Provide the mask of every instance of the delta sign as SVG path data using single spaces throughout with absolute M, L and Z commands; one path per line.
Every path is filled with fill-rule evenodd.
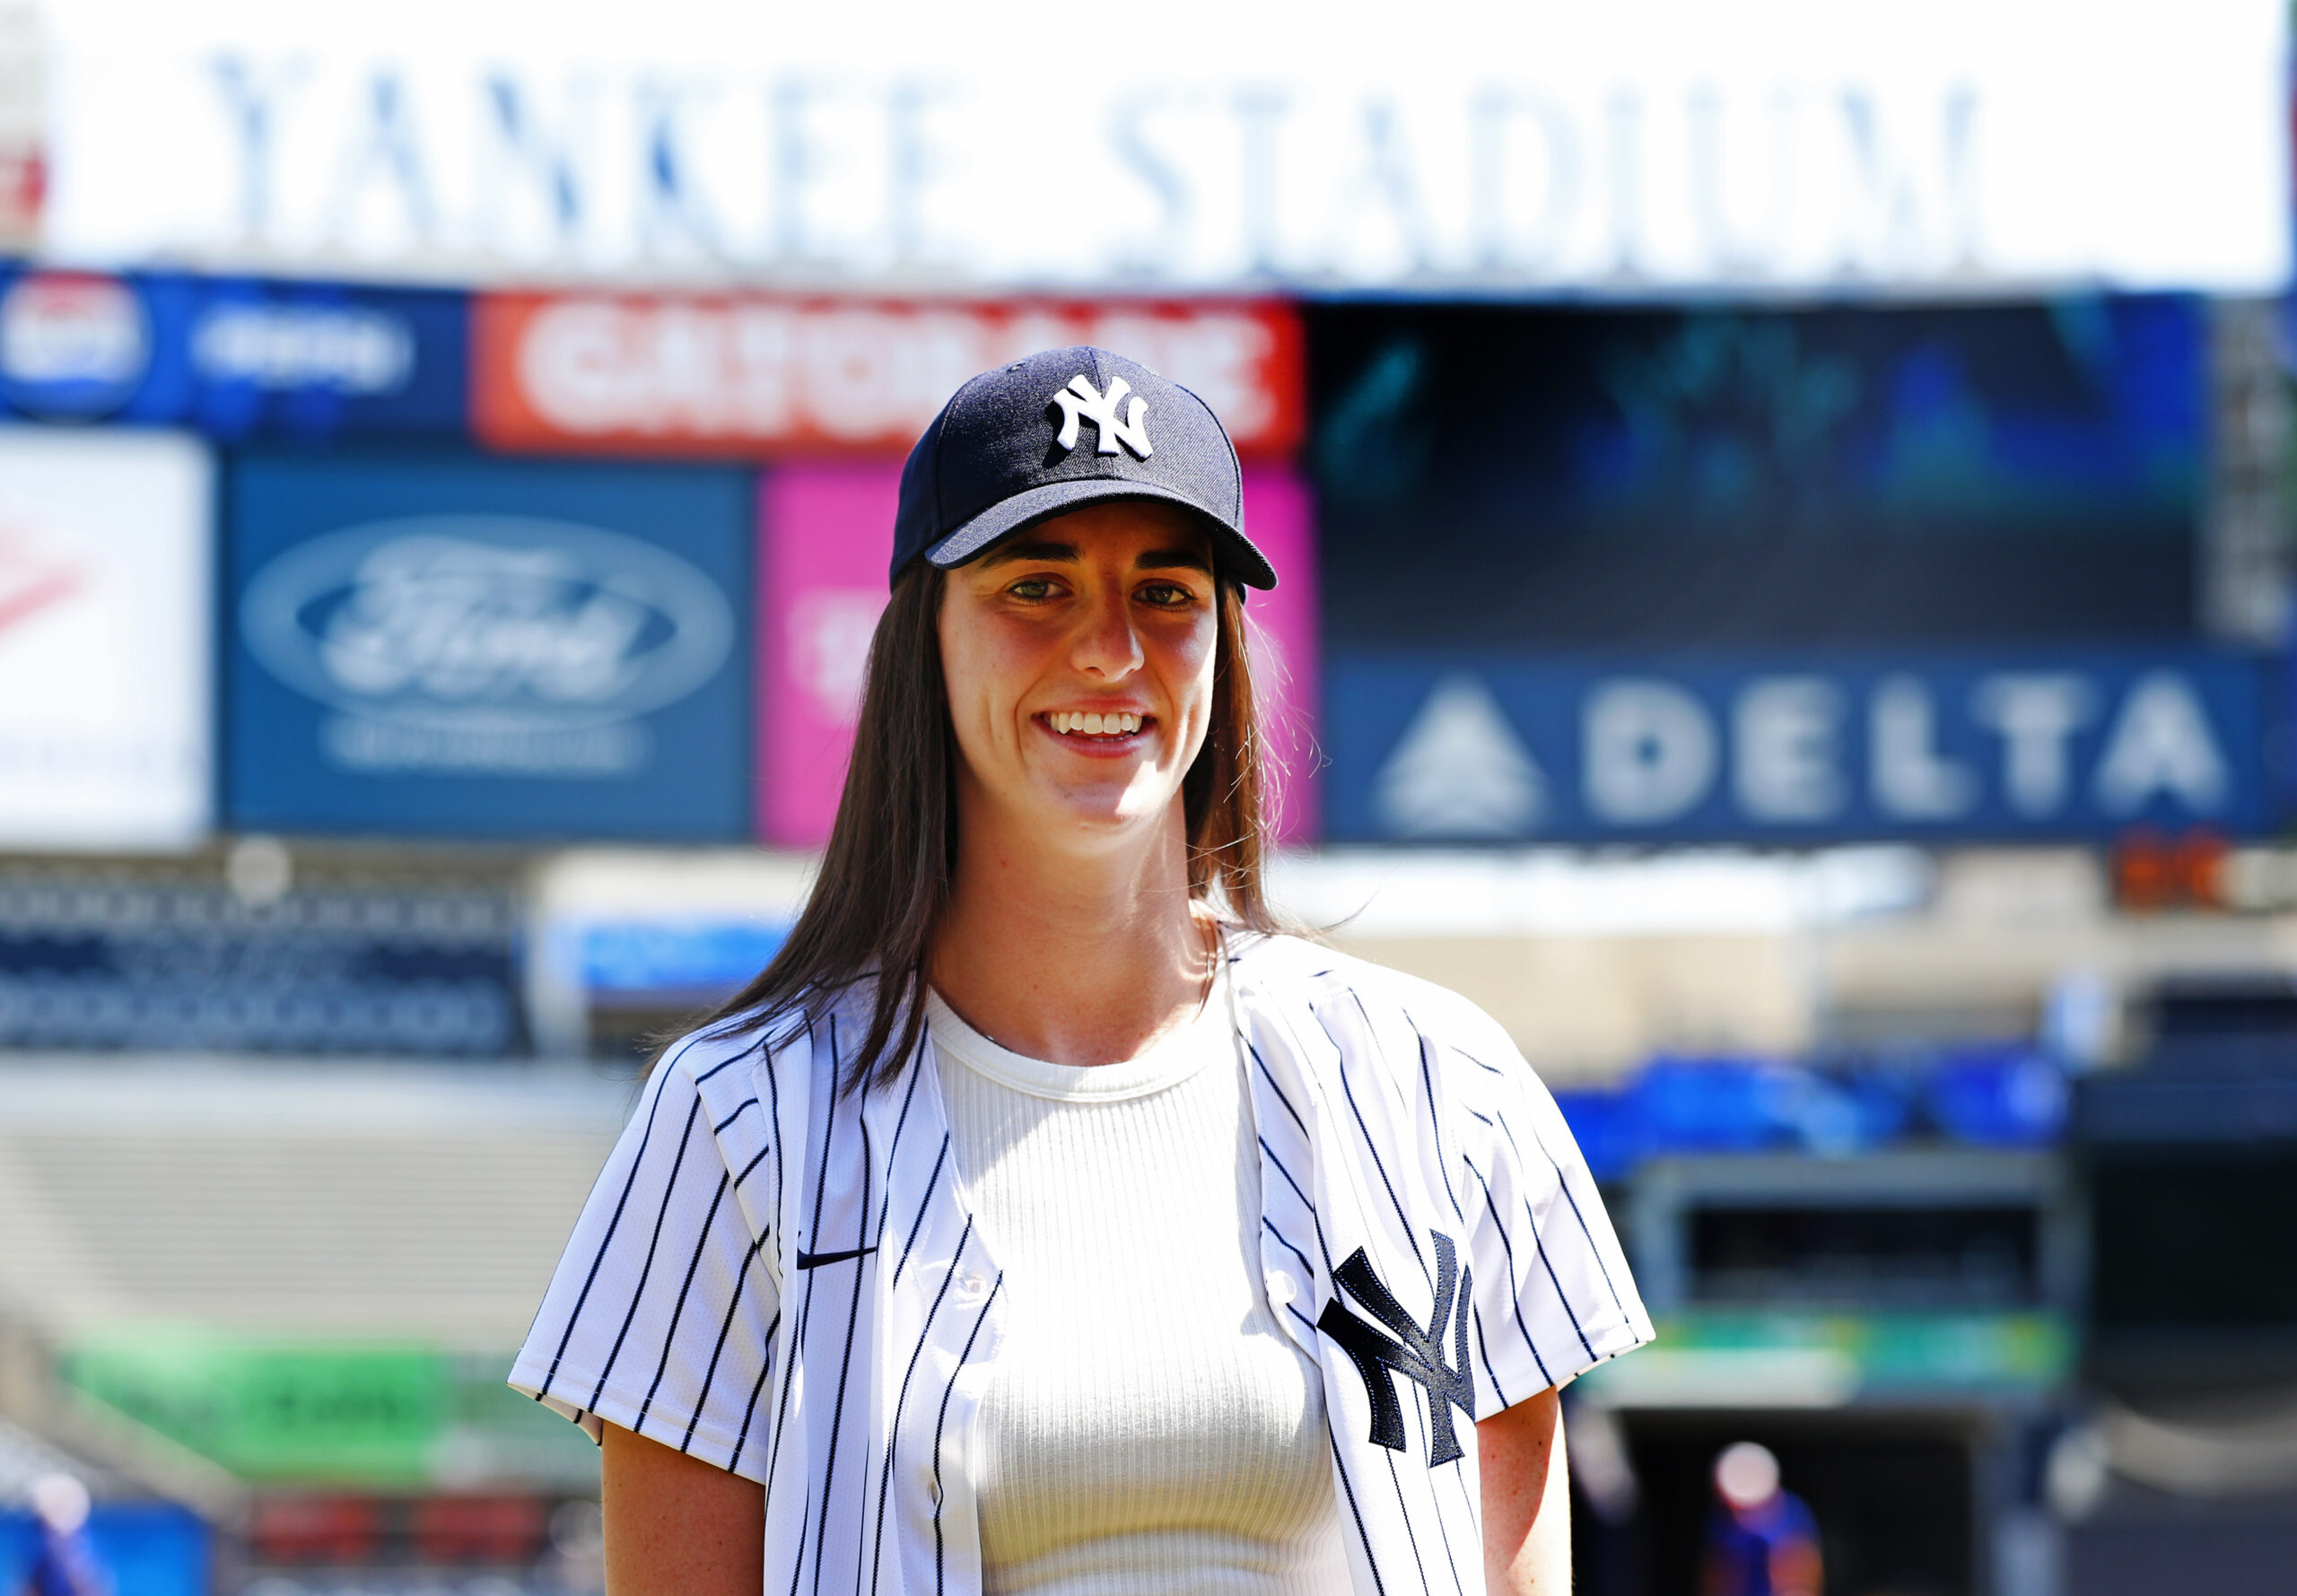
M 2193 650 L 2039 655 L 1597 663 L 1353 657 L 1332 661 L 1326 670 L 1327 833 L 1331 841 L 1637 842 L 1813 842 L 1882 839 L 2051 840 L 2108 836 L 2136 825 L 2254 833 L 2268 824 L 2258 661 Z

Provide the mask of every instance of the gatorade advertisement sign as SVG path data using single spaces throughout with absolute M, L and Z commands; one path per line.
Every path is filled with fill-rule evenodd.
M 1192 388 L 1217 413 L 1245 456 L 1282 455 L 1298 442 L 1304 423 L 1302 336 L 1296 311 L 1279 301 L 842 301 L 758 294 L 686 295 L 485 293 L 474 302 L 473 423 L 482 440 L 500 449 L 729 456 L 904 455 L 954 389 L 976 373 L 1044 348 L 1093 343 L 1138 360 Z

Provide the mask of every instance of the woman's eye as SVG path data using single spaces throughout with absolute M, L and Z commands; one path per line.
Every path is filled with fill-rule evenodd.
M 1048 579 L 1028 579 L 1014 583 L 1009 590 L 1014 597 L 1026 600 L 1041 599 L 1050 597 L 1052 591 L 1052 585 Z
M 1140 596 L 1146 602 L 1161 606 L 1176 606 L 1187 604 L 1192 597 L 1187 589 L 1177 584 L 1156 583 L 1141 589 Z

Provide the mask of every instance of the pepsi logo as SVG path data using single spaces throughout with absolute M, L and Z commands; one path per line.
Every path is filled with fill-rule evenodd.
M 17 278 L 0 296 L 0 390 L 15 407 L 33 414 L 58 419 L 89 419 L 108 414 L 130 400 L 144 379 L 151 361 L 152 337 L 148 316 L 133 288 L 120 279 L 88 274 L 34 273 Z

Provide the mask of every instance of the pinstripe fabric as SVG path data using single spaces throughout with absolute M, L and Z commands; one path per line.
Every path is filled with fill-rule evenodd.
M 1286 1322 L 1323 1366 L 1355 1588 L 1388 1596 L 1469 1596 L 1481 1589 L 1481 1533 L 1475 1452 L 1433 1470 L 1426 1401 L 1403 1383 L 1406 1448 L 1400 1453 L 1370 1443 L 1372 1417 L 1367 1385 L 1340 1347 L 1313 1325 L 1335 1292 L 1332 1271 L 1360 1246 L 1403 1310 L 1423 1325 L 1433 1317 L 1437 1290 L 1435 1233 L 1446 1234 L 1473 1284 L 1468 1305 L 1476 1417 L 1485 1417 L 1648 1340 L 1652 1332 L 1592 1181 L 1550 1097 L 1496 1024 L 1454 993 L 1292 939 L 1271 939 L 1242 955 L 1235 971 L 1239 1025 L 1258 1074 L 1264 1217 L 1263 1263 L 1271 1277 L 1307 1275 L 1301 1306 Z
M 979 1596 L 981 1548 L 967 1456 L 974 1416 L 999 1343 L 1001 1277 L 962 1203 L 935 1068 L 912 1065 L 891 1088 L 841 1097 L 831 1085 L 869 999 L 862 990 L 770 1040 L 688 1038 L 659 1067 L 592 1193 L 511 1375 L 511 1384 L 597 1433 L 601 1420 L 627 1427 L 766 1485 L 766 1592 Z M 1366 1378 L 1316 1321 L 1336 1295 L 1332 1271 L 1359 1248 L 1400 1308 L 1423 1325 L 1435 1314 L 1439 1233 L 1466 1271 L 1475 1417 L 1487 1417 L 1650 1339 L 1651 1330 L 1590 1177 L 1553 1103 L 1497 1025 L 1441 989 L 1290 938 L 1236 943 L 1229 990 L 1245 1051 L 1262 1172 L 1262 1268 L 1280 1325 L 1322 1369 L 1343 1532 L 1358 1596 L 1472 1596 L 1483 1578 L 1475 1452 L 1436 1469 L 1424 1393 L 1403 1380 L 1404 1450 L 1376 1444 Z

